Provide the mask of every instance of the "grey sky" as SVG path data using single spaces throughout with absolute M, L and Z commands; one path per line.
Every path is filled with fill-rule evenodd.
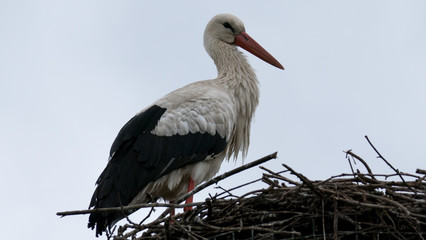
M 3 238 L 84 239 L 94 238 L 94 232 L 86 228 L 87 216 L 59 218 L 54 215 L 57 211 L 87 208 L 97 178 L 105 166 L 111 144 L 122 125 L 137 112 L 170 91 L 194 81 L 217 77 L 215 66 L 203 49 L 202 38 L 205 25 L 217 13 L 230 12 L 242 19 L 249 34 L 282 63 L 286 70 L 281 71 L 248 54 L 249 61 L 256 70 L 261 84 L 261 98 L 252 129 L 251 145 L 246 162 L 278 150 L 279 159 L 265 166 L 279 170 L 283 161 L 314 180 L 349 171 L 343 150 L 350 149 L 367 159 L 374 172 L 390 171 L 376 156 L 365 140 L 367 134 L 386 158 L 402 171 L 414 172 L 417 167 L 425 168 L 426 116 L 426 1 L 269 1 L 259 5 L 258 1 L 190 1 L 180 2 L 115 1 L 0 1 L 0 150 L 1 158 L 0 179 L 2 192 L 0 224 Z M 262 171 L 255 169 L 220 185 L 227 186 L 259 177 Z M 221 172 L 231 169 L 235 164 L 224 162 Z M 195 196 L 195 201 L 202 201 L 209 191 Z

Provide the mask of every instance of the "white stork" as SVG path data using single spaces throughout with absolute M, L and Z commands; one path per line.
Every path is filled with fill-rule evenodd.
M 259 92 L 257 77 L 242 52 L 236 48 L 239 46 L 274 66 L 284 70 L 282 65 L 245 32 L 245 28 L 241 20 L 230 14 L 219 14 L 212 18 L 206 27 L 204 34 L 204 45 L 217 67 L 218 75 L 216 79 L 195 82 L 174 91 L 161 98 L 137 114 L 124 125 L 112 145 L 108 164 L 96 182 L 97 186 L 91 200 L 89 208 L 96 208 L 116 207 L 149 202 L 161 198 L 167 201 L 172 201 L 206 180 L 210 179 L 217 173 L 224 158 L 230 159 L 233 155 L 235 160 L 241 150 L 244 157 L 248 150 L 251 119 L 258 104 Z M 131 212 L 108 213 L 92 213 L 89 218 L 88 227 L 93 229 L 96 225 L 96 237 Z

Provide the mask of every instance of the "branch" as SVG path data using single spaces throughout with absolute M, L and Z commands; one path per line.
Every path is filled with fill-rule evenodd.
M 405 180 L 400 173 L 398 169 L 396 169 L 382 156 L 371 142 L 368 137 L 367 134 L 365 137 L 370 145 L 378 155 L 378 157 L 382 159 L 390 168 L 396 172 L 406 186 L 412 191 L 416 194 L 417 192 L 407 184 Z
M 295 175 L 304 183 L 316 194 L 321 197 L 323 196 L 323 195 L 322 191 L 318 188 L 306 177 L 302 174 L 297 172 L 287 165 L 286 164 L 282 164 L 283 166 L 289 170 L 290 170 L 291 173 Z
M 353 154 L 352 150 L 348 150 L 343 152 L 347 153 L 345 154 L 352 156 L 352 157 L 357 159 L 358 160 L 364 165 L 372 179 L 375 179 L 374 175 L 371 170 L 367 163 L 360 157 L 354 153 Z
M 55 214 L 62 217 L 72 215 L 81 215 L 93 213 L 118 212 L 137 209 L 141 208 L 162 207 L 168 207 L 167 213 L 171 208 L 180 208 L 199 205 L 201 203 L 178 204 L 181 202 L 196 193 L 207 187 L 224 179 L 228 177 L 244 170 L 258 165 L 269 160 L 277 158 L 277 152 L 276 152 L 262 158 L 227 172 L 204 183 L 200 185 L 195 188 L 190 192 L 184 195 L 172 203 L 151 203 L 137 204 L 125 206 L 117 207 L 106 208 L 102 208 L 83 210 L 79 210 L 59 212 Z
M 200 202 L 198 203 L 179 204 L 167 203 L 151 203 L 137 204 L 119 207 L 101 208 L 94 209 L 80 210 L 66 211 L 62 212 L 58 212 L 55 214 L 62 217 L 66 216 L 73 215 L 82 215 L 94 213 L 118 212 L 129 210 L 132 210 L 141 208 L 162 207 L 185 208 L 183 207 L 195 206 L 201 204 Z

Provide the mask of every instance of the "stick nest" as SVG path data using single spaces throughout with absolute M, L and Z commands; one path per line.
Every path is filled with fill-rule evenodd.
M 392 174 L 373 174 L 367 164 L 358 156 L 349 150 L 345 153 L 352 170 L 352 174 L 341 174 L 322 181 L 313 181 L 283 163 L 283 171 L 275 172 L 263 167 L 263 176 L 257 180 L 229 189 L 222 189 L 223 192 L 207 198 L 205 202 L 197 203 L 193 210 L 172 216 L 162 217 L 148 224 L 129 223 L 119 227 L 116 234 L 108 237 L 119 239 L 425 239 L 426 233 L 426 171 L 420 169 L 414 174 L 400 172 L 383 159 L 396 172 Z M 231 192 L 238 188 L 247 187 L 257 181 L 262 181 L 267 184 L 266 188 L 254 190 L 240 196 L 236 196 Z M 351 161 L 360 160 L 369 173 L 362 173 L 357 169 L 353 170 Z
M 107 239 L 121 240 L 140 239 L 304 239 L 407 239 L 426 240 L 426 170 L 417 169 L 416 173 L 404 173 L 395 168 L 382 156 L 367 137 L 365 138 L 381 160 L 387 164 L 392 171 L 392 174 L 375 174 L 365 161 L 350 150 L 345 152 L 352 173 L 333 176 L 325 180 L 313 181 L 285 164 L 279 173 L 263 167 L 259 167 L 264 171 L 259 179 L 228 189 L 220 188 L 221 192 L 208 198 L 204 202 L 188 204 L 178 204 L 193 194 L 232 175 L 239 173 L 277 157 L 277 153 L 271 154 L 218 176 L 198 186 L 188 193 L 178 199 L 172 204 L 152 203 L 110 208 L 57 212 L 58 216 L 80 215 L 95 212 L 123 211 L 132 209 L 151 208 L 149 215 L 139 223 L 134 223 L 127 217 L 128 223 L 107 231 Z M 159 207 L 169 207 L 154 221 L 144 224 L 154 210 Z M 180 208 L 194 206 L 193 210 L 171 216 L 171 208 Z M 354 170 L 352 162 L 360 161 L 365 169 L 364 173 L 358 169 Z M 260 181 L 267 183 L 265 188 L 255 190 L 254 183 Z M 235 195 L 236 189 L 245 193 L 241 195 Z

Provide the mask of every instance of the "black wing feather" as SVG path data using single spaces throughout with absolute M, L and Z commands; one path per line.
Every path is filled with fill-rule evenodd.
M 111 156 L 122 146 L 123 142 L 136 137 L 143 133 L 152 131 L 156 126 L 158 121 L 167 109 L 163 108 L 156 105 L 152 106 L 145 111 L 135 116 L 126 123 L 122 128 L 118 134 L 112 145 L 110 152 Z
M 167 109 L 154 105 L 144 112 L 137 115 L 130 120 L 120 131 L 111 148 L 110 152 L 112 157 L 97 181 L 98 185 L 92 197 L 89 208 L 93 207 L 96 208 L 127 206 L 139 192 L 149 183 L 156 180 L 169 173 L 188 164 L 195 163 L 203 160 L 210 155 L 215 155 L 223 151 L 226 146 L 226 140 L 218 134 L 213 135 L 206 133 L 189 133 L 186 135 L 158 136 L 150 133 L 156 126 L 159 120 Z M 89 218 L 89 222 L 88 227 L 93 229 L 96 225 L 96 236 L 100 235 L 109 225 L 131 213 L 129 212 L 124 212 L 120 213 L 92 213 Z M 173 158 L 174 162 L 170 162 Z

